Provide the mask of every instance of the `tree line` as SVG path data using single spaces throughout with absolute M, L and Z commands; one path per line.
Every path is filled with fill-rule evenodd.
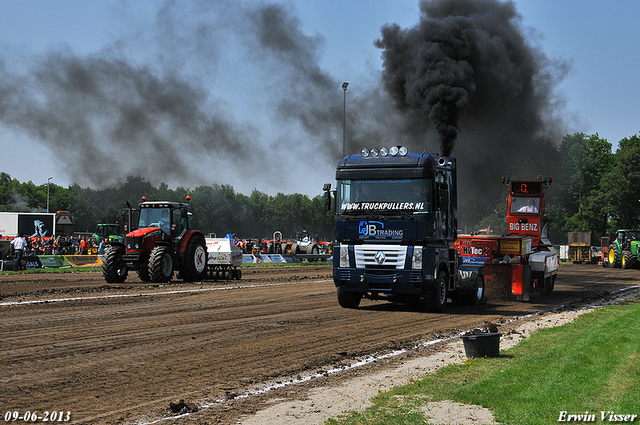
M 567 244 L 567 232 L 592 232 L 592 245 L 599 245 L 602 236 L 614 237 L 617 229 L 640 229 L 640 137 L 636 135 L 622 139 L 616 151 L 612 151 L 613 145 L 596 134 L 588 135 L 580 132 L 566 135 L 551 161 L 545 164 L 538 164 L 538 170 L 553 178 L 553 182 L 545 194 L 547 217 L 551 220 L 549 238 L 553 244 Z M 506 201 L 503 197 L 494 206 L 494 211 L 479 221 L 479 228 L 490 226 L 497 233 L 506 233 Z
M 241 238 L 272 238 L 274 231 L 280 231 L 287 239 L 304 230 L 315 236 L 325 240 L 332 240 L 334 236 L 334 214 L 324 211 L 324 202 L 322 194 L 311 198 L 307 195 L 278 193 L 275 197 L 256 190 L 249 195 L 238 193 L 230 185 L 216 184 L 191 189 L 180 187 L 172 189 L 163 183 L 156 187 L 140 176 L 131 176 L 121 187 L 101 189 L 82 188 L 75 183 L 66 188 L 53 184 L 49 186 L 49 211 L 72 211 L 76 232 L 93 232 L 98 222 L 109 223 L 122 222 L 122 212 L 126 207 L 127 200 L 135 209 L 144 196 L 149 200 L 162 200 L 186 203 L 189 195 L 192 214 L 192 227 L 202 230 L 207 235 L 213 233 L 219 238 L 231 233 Z M 37 186 L 30 182 L 22 183 L 0 171 L 0 211 L 45 212 L 47 201 L 47 184 Z
M 321 194 L 312 198 L 298 193 L 270 195 L 255 190 L 249 195 L 236 192 L 231 185 L 217 184 L 190 189 L 179 187 L 171 190 L 165 183 L 155 187 L 141 176 L 131 176 L 121 187 L 102 189 L 83 188 L 74 183 L 67 188 L 53 184 L 49 186 L 49 211 L 65 210 L 73 213 L 77 231 L 93 231 L 97 223 L 119 221 L 127 200 L 135 207 L 144 195 L 150 200 L 163 200 L 184 202 L 189 194 L 193 214 L 193 227 L 221 237 L 228 233 L 247 238 L 270 238 L 275 231 L 281 231 L 284 237 L 290 237 L 303 230 L 328 241 L 334 238 L 334 218 L 332 213 L 324 210 L 323 198 Z M 555 244 L 566 244 L 568 232 L 593 232 L 593 243 L 598 244 L 601 236 L 613 236 L 617 229 L 640 229 L 640 137 L 636 135 L 621 140 L 615 153 L 611 143 L 596 134 L 575 133 L 566 135 L 558 148 L 554 148 L 552 157 L 546 156 L 544 162 L 516 165 L 511 176 L 513 180 L 522 179 L 530 180 L 532 175 L 553 176 L 553 184 L 546 193 L 547 215 L 551 220 L 549 238 Z M 492 190 L 486 197 L 458 199 L 459 227 L 471 231 L 490 226 L 494 233 L 506 234 L 506 191 Z M 31 182 L 21 182 L 0 171 L 0 211 L 43 212 L 47 204 L 47 184 L 36 185 Z

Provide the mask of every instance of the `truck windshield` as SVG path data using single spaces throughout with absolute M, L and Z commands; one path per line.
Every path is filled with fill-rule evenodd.
M 431 179 L 361 179 L 359 180 L 338 180 L 337 185 L 337 208 L 339 213 L 352 212 L 394 212 L 398 211 L 407 212 L 428 212 L 431 204 Z
M 538 213 L 539 211 L 540 198 L 534 197 L 513 197 L 511 201 L 511 205 L 510 210 L 511 213 Z

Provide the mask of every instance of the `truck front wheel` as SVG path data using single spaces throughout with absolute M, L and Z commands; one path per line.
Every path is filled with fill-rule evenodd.
M 128 270 L 125 263 L 122 260 L 124 252 L 123 248 L 114 246 L 107 249 L 104 257 L 104 261 L 102 267 L 103 275 L 107 283 L 123 283 L 126 279 L 128 274 Z
M 444 312 L 446 308 L 447 300 L 448 296 L 447 289 L 447 277 L 445 272 L 441 271 L 438 273 L 438 277 L 435 283 L 434 293 L 432 297 L 427 298 L 425 302 L 429 309 L 435 312 Z
M 362 298 L 361 294 L 357 293 L 350 292 L 344 291 L 341 287 L 337 287 L 337 294 L 338 302 L 341 307 L 346 308 L 354 309 L 358 307 Z

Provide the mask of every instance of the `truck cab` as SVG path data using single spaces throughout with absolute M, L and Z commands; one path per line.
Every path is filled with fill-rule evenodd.
M 410 154 L 405 147 L 363 149 L 360 155 L 350 155 L 339 161 L 336 172 L 335 206 L 330 208 L 336 211 L 336 244 L 333 254 L 333 276 L 340 306 L 355 309 L 363 297 L 400 302 L 414 302 L 420 300 L 436 311 L 443 311 L 450 295 L 463 295 L 466 289 L 473 299 L 478 296 L 478 268 L 471 270 L 460 279 L 457 251 L 451 247 L 457 233 L 457 188 L 456 159 L 429 154 Z M 325 205 L 331 205 L 329 197 L 325 194 Z M 326 184 L 325 189 L 327 195 L 331 186 Z

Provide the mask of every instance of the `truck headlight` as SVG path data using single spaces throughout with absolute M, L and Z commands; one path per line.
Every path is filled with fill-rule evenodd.
M 423 258 L 422 253 L 422 246 L 415 246 L 413 250 L 412 262 L 411 265 L 412 269 L 422 269 L 423 262 L 422 259 Z
M 348 268 L 350 263 L 349 258 L 349 254 L 348 245 L 340 244 L 339 262 L 340 266 L 344 268 Z

